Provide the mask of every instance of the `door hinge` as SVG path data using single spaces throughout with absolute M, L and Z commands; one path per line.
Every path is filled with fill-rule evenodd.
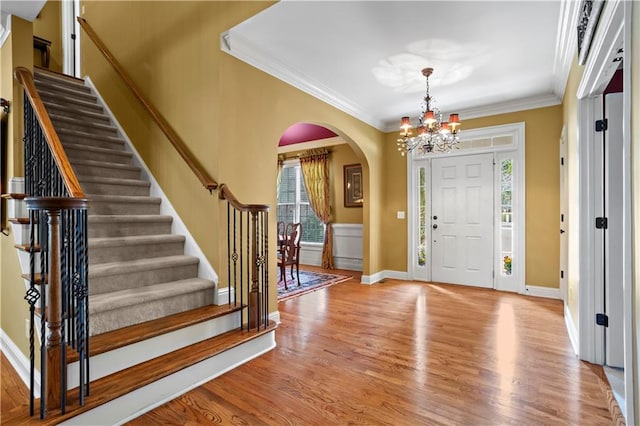
M 599 132 L 606 131 L 608 127 L 608 121 L 607 119 L 604 119 L 600 120 L 596 120 L 595 124 L 595 128 L 596 132 Z
M 608 221 L 606 217 L 597 217 L 595 221 L 595 225 L 597 229 L 607 229 L 608 225 Z
M 564 272 L 562 269 L 560 272 L 560 278 L 563 279 L 564 279 Z
M 71 34 L 71 38 L 72 40 L 76 40 L 76 34 Z
M 596 313 L 596 324 L 601 326 L 608 327 L 608 317 L 606 314 L 602 313 L 598 313 L 597 315 Z

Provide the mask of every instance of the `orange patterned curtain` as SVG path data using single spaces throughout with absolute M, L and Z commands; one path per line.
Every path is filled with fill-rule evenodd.
M 316 149 L 306 151 L 299 158 L 303 177 L 310 204 L 315 213 L 326 226 L 322 256 L 322 267 L 326 269 L 334 269 L 332 239 L 330 191 L 329 172 L 329 152 L 325 149 Z
M 277 168 L 278 166 L 277 181 L 277 188 L 276 186 L 277 192 L 276 191 L 277 196 L 278 196 L 280 192 L 280 188 L 282 176 L 283 167 L 285 158 L 284 155 L 278 155 Z

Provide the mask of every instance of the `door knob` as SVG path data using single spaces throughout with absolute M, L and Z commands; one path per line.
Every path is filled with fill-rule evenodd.
M 437 229 L 438 227 L 438 225 L 437 224 L 433 224 L 432 227 L 433 229 Z
M 565 230 L 564 229 L 560 229 L 560 234 L 564 234 L 565 232 Z
M 433 216 L 433 219 L 436 220 L 439 218 L 437 216 Z

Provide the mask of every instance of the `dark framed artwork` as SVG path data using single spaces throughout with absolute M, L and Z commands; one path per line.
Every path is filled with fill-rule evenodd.
M 363 192 L 362 169 L 360 164 L 352 164 L 348 165 L 344 165 L 344 207 L 362 207 L 363 203 Z

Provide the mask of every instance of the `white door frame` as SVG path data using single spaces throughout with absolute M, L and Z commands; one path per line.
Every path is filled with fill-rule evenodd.
M 513 264 L 513 277 L 518 294 L 527 294 L 525 279 L 526 271 L 526 256 L 525 237 L 526 233 L 525 210 L 525 198 L 526 194 L 525 179 L 525 122 L 465 130 L 461 135 L 461 140 L 489 138 L 507 135 L 513 137 L 513 146 L 496 146 L 488 148 L 464 149 L 447 153 L 424 154 L 420 155 L 415 151 L 407 156 L 407 206 L 408 234 L 407 263 L 408 279 L 417 279 L 413 262 L 417 257 L 417 249 L 416 236 L 418 231 L 417 224 L 415 189 L 416 191 L 416 172 L 419 165 L 425 165 L 425 160 L 429 160 L 427 168 L 431 172 L 431 158 L 481 154 L 486 153 L 498 153 L 514 152 L 513 190 L 515 194 L 513 198 L 514 215 L 513 254 L 515 259 L 520 259 Z M 495 235 L 499 228 L 497 221 L 494 225 L 494 253 L 499 253 L 498 239 Z M 431 204 L 429 203 L 426 216 L 431 217 Z M 431 238 L 431 226 L 427 228 L 428 242 Z M 429 265 L 427 275 L 431 280 L 431 269 Z M 429 251 L 427 264 L 430 265 L 431 254 Z M 501 193 L 494 191 L 494 199 Z M 494 288 L 500 289 L 497 285 L 494 277 Z M 499 216 L 494 213 L 495 220 L 499 220 Z M 496 274 L 501 270 L 494 267 Z M 432 184 L 429 178 L 429 186 Z
M 597 181 L 600 164 L 594 164 L 596 141 L 602 136 L 594 131 L 594 120 L 602 118 L 602 94 L 619 64 L 613 60 L 620 55 L 618 49 L 625 46 L 623 69 L 624 78 L 623 83 L 623 151 L 624 155 L 623 174 L 623 263 L 630 266 L 625 269 L 623 277 L 624 301 L 625 415 L 627 424 L 635 424 L 633 385 L 634 374 L 632 320 L 633 316 L 631 267 L 632 263 L 631 190 L 631 143 L 630 139 L 631 81 L 631 2 L 620 0 L 608 0 L 604 5 L 577 94 L 579 131 L 578 130 L 579 192 L 580 205 L 579 223 L 580 233 L 579 238 L 581 250 L 579 262 L 579 355 L 581 359 L 598 364 L 604 363 L 604 330 L 595 324 L 595 315 L 604 310 L 602 280 L 597 278 L 597 274 L 602 274 L 602 269 L 597 267 L 602 263 L 601 255 L 595 248 L 599 238 L 594 222 L 599 195 L 597 188 L 603 184 Z
M 568 262 L 568 216 L 567 212 L 568 208 L 568 168 L 567 159 L 568 155 L 567 136 L 567 131 L 566 126 L 563 126 L 560 141 L 560 211 L 559 223 L 560 233 L 560 290 L 562 299 L 566 304 L 567 300 Z
M 80 59 L 80 27 L 76 17 L 80 15 L 80 0 L 62 0 L 61 5 L 62 35 L 63 69 L 63 73 L 75 76 L 80 78 L 80 70 L 81 66 Z

